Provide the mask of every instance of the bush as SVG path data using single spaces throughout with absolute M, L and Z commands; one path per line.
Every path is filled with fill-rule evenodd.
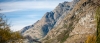
M 89 35 L 87 38 L 85 43 L 96 43 L 96 36 L 92 35 Z
M 15 43 L 15 41 L 17 41 L 23 38 L 20 34 L 19 32 L 12 32 L 10 29 L 10 27 L 7 23 L 6 19 L 3 19 L 6 17 L 2 14 L 0 14 L 0 43 L 6 43 L 10 42 L 11 43 Z

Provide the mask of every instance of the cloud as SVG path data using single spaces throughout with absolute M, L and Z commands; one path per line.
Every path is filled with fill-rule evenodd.
M 43 16 L 43 14 L 41 15 L 42 14 L 38 14 L 32 13 L 34 14 L 21 14 L 23 15 L 17 14 L 10 14 L 12 15 L 8 14 L 6 15 L 10 16 L 9 22 L 10 22 L 12 32 L 13 31 L 18 31 L 22 29 L 26 26 L 32 25 L 33 24 Z M 25 12 L 24 11 L 24 13 L 25 13 Z M 17 16 L 17 17 L 16 18 L 16 16 Z
M 0 0 L 0 2 L 10 2 L 21 1 L 73 1 L 71 0 Z
M 42 15 L 32 14 L 29 14 L 25 15 L 20 15 L 20 17 L 14 18 L 9 19 L 13 21 L 10 23 L 14 23 L 12 24 L 11 25 L 11 30 L 16 31 L 20 30 L 26 26 L 34 24 L 36 21 L 40 19 L 39 15 L 40 16 Z M 16 15 L 15 14 L 15 16 L 16 16 Z
M 11 0 L 15 2 L 4 2 L 0 3 L 0 8 L 4 10 L 0 12 L 1 13 L 9 12 L 18 11 L 30 9 L 36 10 L 47 9 L 53 9 L 61 2 L 66 1 L 64 0 L 40 0 L 42 1 L 38 0 L 34 1 L 36 0 L 31 1 L 33 0 L 25 0 L 21 1 Z
M 18 9 L 14 9 L 12 10 L 4 10 L 0 11 L 0 13 L 10 12 L 19 11 Z
M 55 2 L 42 1 L 22 1 L 18 2 L 12 2 L 0 3 L 0 7 L 3 11 L 0 12 L 0 13 L 9 12 L 17 11 L 30 9 L 36 10 L 37 8 L 37 10 L 41 9 L 39 10 L 44 9 L 54 9 L 57 5 L 58 2 L 55 3 Z

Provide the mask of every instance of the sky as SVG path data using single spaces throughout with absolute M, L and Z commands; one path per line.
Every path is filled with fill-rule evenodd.
M 56 6 L 60 3 L 65 2 L 63 1 L 67 1 L 71 2 L 73 0 L 0 0 L 0 9 L 2 9 L 0 12 L 1 13 L 5 14 L 8 20 L 8 24 L 9 22 L 11 26 L 11 30 L 13 31 L 17 31 L 20 30 L 26 26 L 34 24 L 36 21 L 41 19 L 46 12 L 49 12 L 53 10 L 53 8 L 54 10 Z

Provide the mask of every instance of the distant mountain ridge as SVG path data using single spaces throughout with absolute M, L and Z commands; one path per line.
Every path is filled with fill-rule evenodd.
M 46 36 L 48 32 L 58 25 L 60 24 L 60 23 L 68 13 L 72 10 L 75 5 L 79 0 L 73 0 L 72 2 L 68 2 L 66 1 L 62 3 L 59 4 L 53 11 L 45 13 L 46 14 L 42 17 L 43 18 L 39 20 L 35 23 L 29 26 L 24 27 L 21 31 L 21 33 L 23 36 L 27 36 L 28 35 L 32 37 L 34 39 L 38 40 Z

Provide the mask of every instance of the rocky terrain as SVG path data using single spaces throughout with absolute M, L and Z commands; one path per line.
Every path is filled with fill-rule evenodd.
M 60 22 L 61 23 L 56 26 L 58 27 L 53 28 L 45 37 L 45 38 L 41 40 L 43 43 L 86 43 L 87 37 L 90 36 L 96 36 L 96 32 L 97 30 L 96 25 L 96 21 L 95 17 L 96 13 L 96 9 L 99 3 L 98 0 L 93 1 L 95 0 L 80 0 L 74 7 L 70 12 L 70 13 L 67 14 L 65 18 L 64 16 L 64 19 Z
M 61 22 L 65 15 L 66 17 L 67 13 L 68 13 L 72 10 L 74 6 L 77 2 L 78 1 L 69 2 L 65 1 L 67 2 L 59 3 L 59 4 L 53 11 L 45 13 L 45 14 L 42 18 L 42 19 L 37 21 L 37 22 L 30 26 L 27 26 L 21 30 L 21 33 L 23 36 L 27 36 L 28 35 L 32 37 L 33 39 L 37 39 L 37 40 L 42 38 L 46 35 L 47 35 L 48 32 L 55 27 Z
M 96 17 L 96 10 L 99 5 L 100 5 L 99 1 L 100 2 L 99 0 L 74 0 L 71 2 L 64 2 L 59 4 L 53 11 L 45 13 L 45 14 L 42 18 L 42 19 L 37 21 L 37 22 L 30 26 L 28 26 L 24 28 L 21 30 L 21 34 L 24 36 L 28 36 L 32 37 L 32 39 L 38 40 L 42 42 L 43 43 L 86 43 L 87 37 L 90 36 L 96 36 L 97 29 L 96 20 L 95 15 Z

